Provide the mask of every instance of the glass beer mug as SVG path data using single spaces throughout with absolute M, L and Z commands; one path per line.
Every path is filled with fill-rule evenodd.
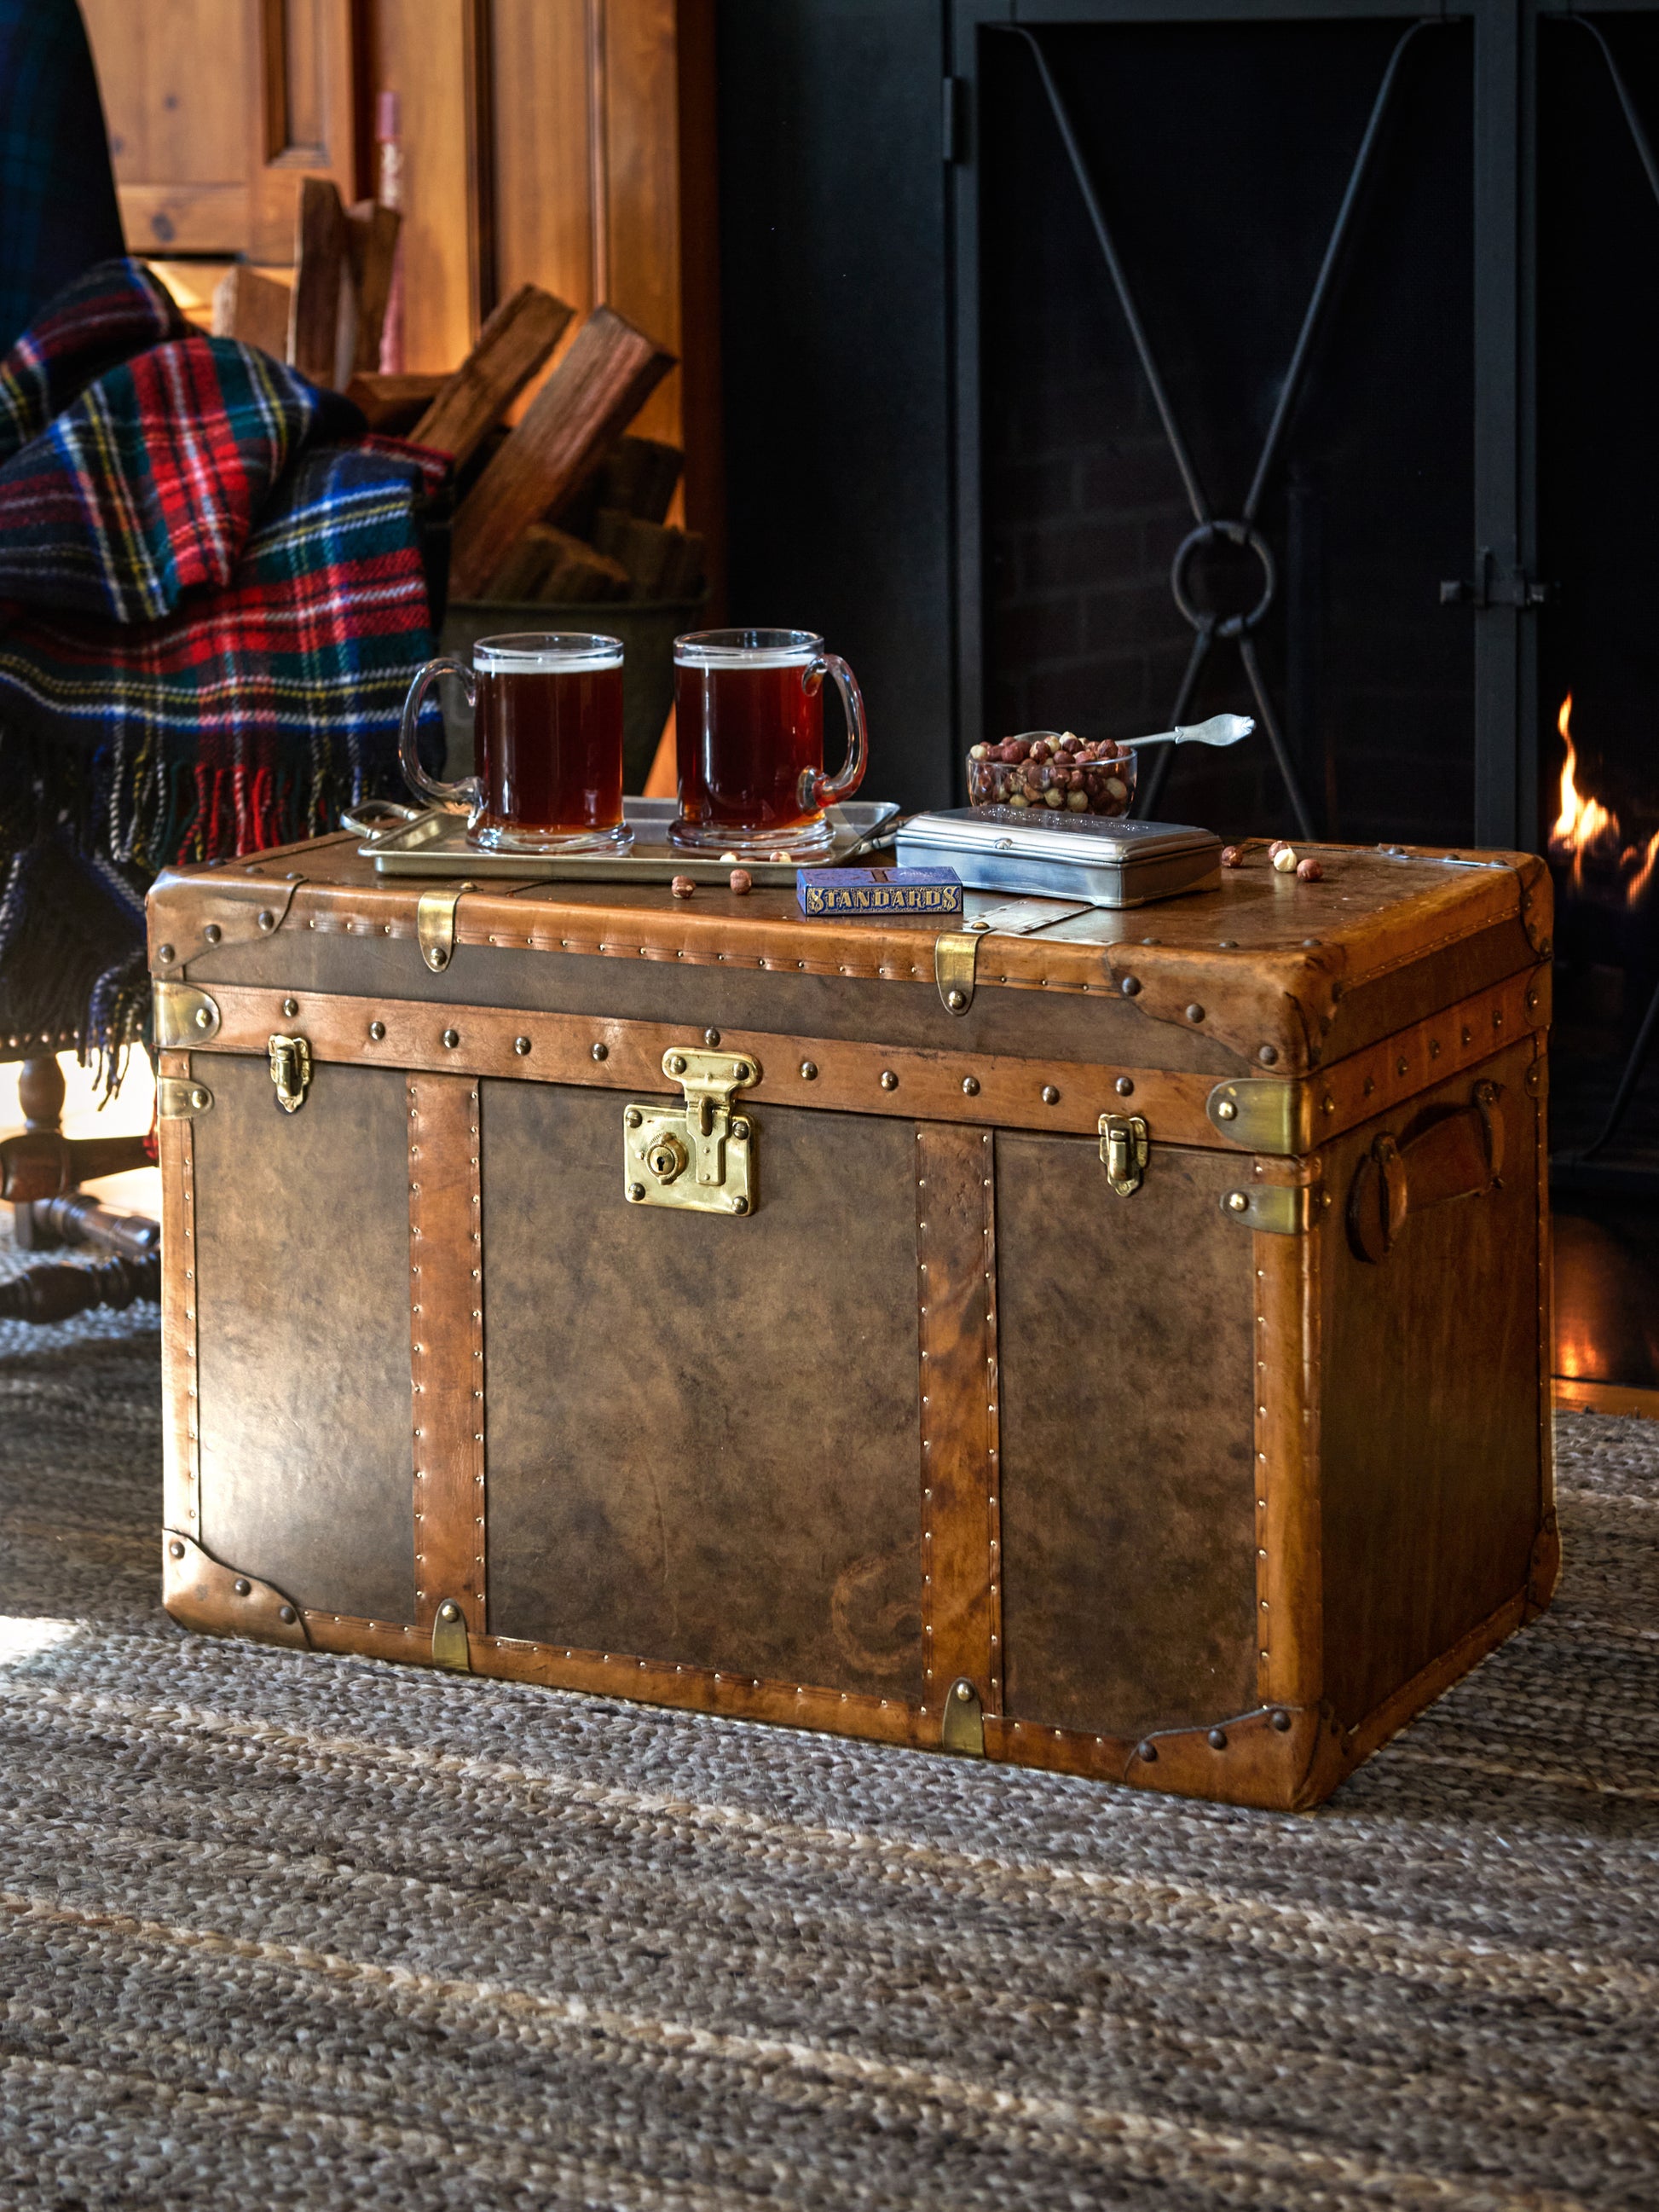
M 623 646 L 618 639 L 586 634 L 523 633 L 481 639 L 472 648 L 473 668 L 449 655 L 429 661 L 416 674 L 404 704 L 400 736 L 400 764 L 412 790 L 441 807 L 468 816 L 467 842 L 481 848 L 532 853 L 591 848 L 628 850 L 633 836 L 623 819 Z M 444 673 L 458 678 L 474 713 L 476 774 L 453 784 L 428 776 L 417 755 L 418 718 L 428 688 Z
M 729 851 L 740 858 L 817 854 L 830 848 L 833 834 L 823 810 L 858 790 L 866 763 L 866 728 L 861 693 L 850 666 L 815 634 L 789 629 L 727 629 L 687 635 L 675 641 L 678 816 L 668 836 L 681 849 Z M 845 709 L 848 742 L 846 763 L 833 779 L 823 773 L 823 686 L 826 676 L 834 678 Z

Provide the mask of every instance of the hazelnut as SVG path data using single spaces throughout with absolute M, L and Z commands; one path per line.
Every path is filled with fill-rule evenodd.
M 1017 739 L 1011 739 L 1005 742 L 1001 749 L 1001 754 L 1004 760 L 1012 764 L 1024 763 L 1028 759 L 1030 749 L 1024 742 Z
M 732 870 L 729 878 L 729 885 L 732 893 L 740 896 L 748 894 L 752 887 L 752 878 L 747 871 L 739 867 Z
M 1276 838 L 1269 842 L 1267 848 L 1269 860 L 1275 860 L 1281 851 L 1288 849 L 1287 841 Z
M 1011 806 L 1017 809 L 1028 809 L 1030 803 L 1029 796 L 1021 789 L 1012 793 L 1008 802 Z
M 988 758 L 990 748 L 986 743 L 978 743 L 970 747 L 969 756 L 971 760 L 978 761 Z
M 1297 865 L 1296 872 L 1300 880 L 1311 883 L 1322 880 L 1324 872 L 1321 863 L 1317 858 L 1310 856 L 1301 860 Z
M 1051 787 L 1042 795 L 1045 805 L 1051 808 L 1060 808 L 1064 802 L 1065 795 L 1059 788 Z
M 792 857 L 787 850 L 777 849 L 769 853 L 769 859 L 773 863 L 787 863 Z
M 735 851 L 728 851 L 721 854 L 719 857 L 722 864 L 735 864 L 738 857 Z
M 1073 788 L 1066 793 L 1065 803 L 1068 810 L 1075 811 L 1086 811 L 1088 805 L 1087 793 L 1080 788 Z
M 1127 797 L 1127 786 L 1118 777 L 1114 775 L 1107 778 L 1104 784 L 1105 792 L 1111 799 L 1121 802 Z
M 1291 847 L 1279 842 L 1272 851 L 1272 865 L 1275 872 L 1286 874 L 1295 872 L 1297 867 L 1297 857 Z
M 1239 845 L 1229 845 L 1223 848 L 1220 856 L 1220 865 L 1226 869 L 1237 869 L 1243 866 L 1245 857 L 1244 848 Z
M 677 875 L 672 880 L 670 888 L 673 896 L 679 899 L 689 899 L 694 895 L 696 885 L 694 879 L 684 875 Z

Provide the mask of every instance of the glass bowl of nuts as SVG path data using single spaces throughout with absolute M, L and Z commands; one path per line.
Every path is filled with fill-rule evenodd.
M 1048 812 L 1118 817 L 1127 813 L 1135 789 L 1136 758 L 1133 751 L 1109 740 L 1088 741 L 1068 732 L 1038 731 L 970 748 L 966 763 L 969 799 L 980 811 L 1011 810 L 1037 817 Z

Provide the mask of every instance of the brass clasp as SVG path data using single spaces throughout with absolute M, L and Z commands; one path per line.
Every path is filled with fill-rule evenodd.
M 753 1211 L 756 1191 L 753 1130 L 750 1121 L 731 1112 L 734 1093 L 760 1080 L 759 1065 L 742 1054 L 672 1048 L 663 1055 L 663 1073 L 683 1091 L 685 1106 L 678 1111 L 630 1103 L 624 1109 L 624 1170 L 626 1195 L 631 1203 L 744 1215 Z
M 1133 1194 L 1141 1185 L 1149 1154 L 1149 1129 L 1144 1116 L 1103 1114 L 1099 1118 L 1100 1155 L 1111 1189 L 1121 1198 Z
M 290 1114 L 297 1112 L 304 1103 L 313 1073 L 313 1060 L 308 1041 L 302 1036 L 272 1035 L 267 1041 L 270 1072 L 280 1108 Z

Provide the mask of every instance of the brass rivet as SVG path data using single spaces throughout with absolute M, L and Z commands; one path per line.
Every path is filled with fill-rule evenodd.
M 704 1044 L 712 1048 L 719 1047 L 720 1041 L 720 1033 L 718 1029 L 710 1027 L 704 1030 Z
M 1040 1094 L 1042 1103 L 1052 1106 L 1059 1103 L 1060 1095 L 1059 1090 L 1054 1085 L 1047 1085 L 1042 1087 Z
M 970 1096 L 977 1095 L 981 1087 L 978 1079 L 971 1075 L 963 1078 L 961 1087 L 964 1095 Z
M 1237 1103 L 1230 1098 L 1218 1102 L 1216 1110 L 1217 1120 L 1226 1121 L 1230 1121 L 1237 1118 Z
M 819 1072 L 816 1064 L 810 1060 L 803 1060 L 799 1066 L 799 1073 L 802 1079 L 809 1081 L 816 1079 Z
M 625 1122 L 629 1128 L 637 1128 L 641 1126 L 642 1115 L 638 1109 L 629 1107 L 625 1115 Z
M 955 1694 L 959 1700 L 966 1702 L 971 1699 L 974 1693 L 972 1686 L 965 1680 L 957 1684 Z
M 1409 1071 L 1409 1063 L 1406 1056 L 1402 1055 L 1396 1060 L 1396 1074 L 1402 1078 L 1406 1077 Z
M 1137 1747 L 1136 1756 L 1145 1763 L 1156 1763 L 1158 1756 L 1157 1746 L 1148 1739 L 1140 1742 Z
M 257 925 L 261 931 L 269 932 L 276 927 L 276 918 L 272 910 L 260 910 L 256 918 Z
M 946 1005 L 952 1011 L 960 1012 L 965 1008 L 967 1001 L 964 993 L 959 988 L 953 988 L 946 994 Z M 170 951 L 164 951 L 162 957 L 171 958 Z
M 638 1203 L 643 1200 L 646 1194 L 644 1187 L 636 1183 L 628 1186 L 627 1196 L 631 1202 Z
M 292 1625 L 296 1618 L 295 1609 L 290 1605 L 283 1604 L 279 1609 L 279 1619 L 285 1624 Z
M 1328 1116 L 1335 1112 L 1335 1101 L 1331 1094 L 1327 1093 L 1322 1098 L 1322 1111 Z
M 1472 1030 L 1467 1025 L 1462 1025 L 1461 1032 L 1461 1040 L 1463 1046 L 1468 1046 L 1472 1041 Z
M 608 1046 L 601 1041 L 594 1043 L 591 1049 L 591 1057 L 596 1062 L 602 1062 L 608 1058 Z
M 282 1002 L 282 1012 L 285 1018 L 294 1018 L 299 1012 L 298 1000 L 289 996 Z
M 1188 1006 L 1186 1011 L 1188 1018 L 1194 1024 L 1200 1023 L 1205 1018 L 1205 1010 L 1202 1006 L 1194 1003 Z
M 170 1555 L 177 1560 L 185 1557 L 185 1546 L 181 1541 L 175 1540 L 171 1541 L 168 1547 Z
M 677 1077 L 684 1074 L 686 1071 L 687 1064 L 683 1055 L 676 1054 L 671 1056 L 667 1062 L 667 1071 Z
M 1133 1095 L 1134 1085 L 1132 1079 L 1127 1077 L 1119 1077 L 1115 1085 L 1115 1090 L 1118 1095 L 1126 1097 Z
M 453 1601 L 446 1601 L 440 1608 L 440 1617 L 446 1621 L 453 1621 L 459 1618 L 459 1607 Z
M 190 1097 L 191 1106 L 198 1110 L 204 1110 L 210 1103 L 210 1095 L 204 1087 L 196 1086 L 191 1091 Z
M 175 948 L 169 943 L 164 943 L 157 946 L 157 958 L 162 964 L 169 964 L 173 962 L 175 956 Z
M 896 1089 L 899 1079 L 894 1072 L 890 1070 L 883 1070 L 879 1077 L 880 1087 L 888 1091 Z
M 212 1026 L 212 1015 L 207 1007 L 203 1006 L 197 1009 L 194 1017 L 195 1025 L 199 1029 L 205 1030 Z
M 1291 1717 L 1289 1712 L 1281 1708 L 1273 1710 L 1270 1717 L 1270 1723 L 1274 1729 L 1279 1732 L 1287 1732 L 1291 1727 Z
M 1276 1064 L 1279 1056 L 1276 1048 L 1270 1044 L 1264 1044 L 1258 1049 L 1257 1057 L 1261 1065 L 1271 1066 Z
M 1226 1749 L 1228 1739 L 1224 1729 L 1215 1728 L 1208 1731 L 1206 1741 L 1211 1747 L 1218 1752 Z
M 1235 1190 L 1228 1194 L 1226 1203 L 1229 1210 L 1236 1213 L 1243 1213 L 1249 1210 L 1249 1202 L 1247 1194 L 1240 1190 Z
M 442 1034 L 442 1042 L 448 1048 L 455 1048 L 459 1043 L 459 1036 L 457 1030 L 452 1028 L 445 1030 Z
M 218 924 L 210 922 L 204 926 L 203 933 L 204 940 L 210 946 L 220 943 L 222 931 Z
M 1121 994 L 1127 997 L 1138 995 L 1141 988 L 1139 980 L 1132 975 L 1121 979 L 1120 986 Z
M 532 1041 L 526 1035 L 515 1037 L 514 1049 L 517 1056 L 527 1056 L 532 1049 Z
M 750 1132 L 750 1126 L 746 1119 L 736 1118 L 730 1124 L 729 1134 L 732 1141 L 743 1144 L 748 1140 Z
M 250 1581 L 245 1577 L 239 1577 L 234 1580 L 233 1586 L 235 1594 L 241 1597 L 250 1595 L 252 1586 Z
M 739 1215 L 746 1214 L 750 1209 L 750 1202 L 746 1197 L 739 1195 L 734 1198 L 732 1210 Z

